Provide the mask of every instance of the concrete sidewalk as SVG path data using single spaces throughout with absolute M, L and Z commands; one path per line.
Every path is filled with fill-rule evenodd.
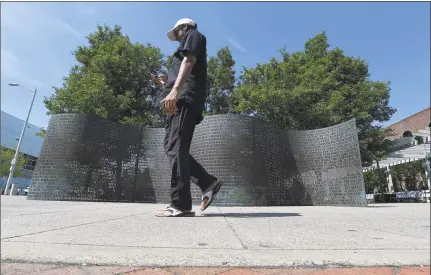
M 165 205 L 116 203 L 41 201 L 30 201 L 22 197 L 1 196 L 1 257 L 3 261 L 31 263 L 123 266 L 128 267 L 215 267 L 219 268 L 238 267 L 295 268 L 299 267 L 320 268 L 330 267 L 411 266 L 430 266 L 430 205 L 423 203 L 387 204 L 371 206 L 366 208 L 336 207 L 231 207 L 213 207 L 193 218 L 157 218 L 152 213 Z

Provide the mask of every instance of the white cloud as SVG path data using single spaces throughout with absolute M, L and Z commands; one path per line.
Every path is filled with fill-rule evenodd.
M 46 84 L 36 79 L 31 78 L 27 78 L 25 81 L 25 82 L 28 86 L 36 88 L 36 89 L 39 88 L 44 87 L 49 85 L 44 85 Z
M 56 24 L 56 27 L 58 31 L 63 31 L 66 33 L 72 34 L 73 35 L 77 37 L 82 37 L 83 35 L 78 31 L 69 25 L 67 22 L 56 19 L 50 19 L 50 24 Z
M 20 60 L 16 56 L 13 52 L 3 48 L 1 48 L 1 72 L 2 76 L 6 77 L 15 81 L 24 81 L 28 85 L 32 86 L 37 87 L 43 86 L 43 83 L 37 79 L 26 77 L 25 73 L 23 73 L 23 67 Z
M 65 21 L 52 14 L 46 12 L 37 6 L 36 3 L 23 3 L 15 2 L 13 3 L 3 3 L 1 11 L 1 23 L 3 27 L 17 33 L 29 35 L 38 35 L 40 36 L 48 34 L 52 35 L 53 33 L 58 34 L 66 34 L 78 37 L 83 37 L 83 35 L 77 30 L 71 26 Z
M 1 48 L 2 59 L 4 57 L 6 59 L 14 61 L 18 61 L 18 59 L 12 52 L 7 50 L 3 48 Z M 2 60 L 3 62 L 3 59 Z
M 247 50 L 241 45 L 236 41 L 232 39 L 228 39 L 228 42 L 232 44 L 235 48 L 245 53 L 247 53 Z
M 14 72 L 16 71 L 18 66 L 19 60 L 12 52 L 7 50 L 3 48 L 1 48 L 1 73 L 6 76 L 12 77 L 14 76 Z
M 6 78 L 6 81 L 18 81 L 26 85 L 35 87 L 48 86 L 48 83 L 52 82 L 51 77 L 56 67 L 61 61 L 54 57 L 57 53 L 54 45 L 60 40 L 67 39 L 70 41 L 81 41 L 85 38 L 83 33 L 67 22 L 67 18 L 74 18 L 64 11 L 72 10 L 76 15 L 79 10 L 79 6 L 74 6 L 71 8 L 67 8 L 64 3 L 59 4 L 49 3 L 34 3 L 13 2 L 9 3 L 2 3 L 1 12 L 1 33 L 2 39 L 1 58 L 1 76 Z

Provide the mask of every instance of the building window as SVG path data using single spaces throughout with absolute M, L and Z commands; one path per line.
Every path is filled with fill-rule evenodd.
M 31 166 L 34 167 L 36 166 L 36 162 L 34 159 L 31 163 Z

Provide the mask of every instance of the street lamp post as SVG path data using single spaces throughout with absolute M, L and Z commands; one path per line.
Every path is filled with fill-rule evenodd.
M 13 177 L 15 171 L 16 165 L 18 158 L 20 149 L 22 142 L 27 126 L 33 105 L 37 91 L 36 89 L 31 89 L 23 85 L 14 83 L 12 83 L 8 85 L 11 86 L 20 86 L 25 88 L 33 92 L 33 96 L 29 110 L 19 138 L 16 150 L 15 155 L 11 162 L 10 173 L 7 182 L 6 186 L 5 195 L 11 194 L 10 193 L 11 181 Z

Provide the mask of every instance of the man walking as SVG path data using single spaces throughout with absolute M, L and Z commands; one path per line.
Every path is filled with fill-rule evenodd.
M 163 217 L 193 216 L 190 183 L 190 179 L 199 186 L 203 193 L 201 205 L 202 212 L 210 205 L 224 183 L 208 173 L 190 154 L 190 148 L 195 128 L 202 120 L 206 95 L 207 61 L 206 37 L 197 30 L 197 25 L 192 19 L 184 18 L 177 22 L 167 35 L 170 40 L 179 42 L 179 45 L 173 56 L 173 62 L 167 78 L 160 82 L 153 78 L 156 83 L 163 84 L 163 94 L 164 98 L 161 102 L 164 110 L 167 114 L 165 129 L 164 149 L 168 157 L 172 169 L 171 178 L 171 205 L 161 210 L 156 212 L 156 216 Z

